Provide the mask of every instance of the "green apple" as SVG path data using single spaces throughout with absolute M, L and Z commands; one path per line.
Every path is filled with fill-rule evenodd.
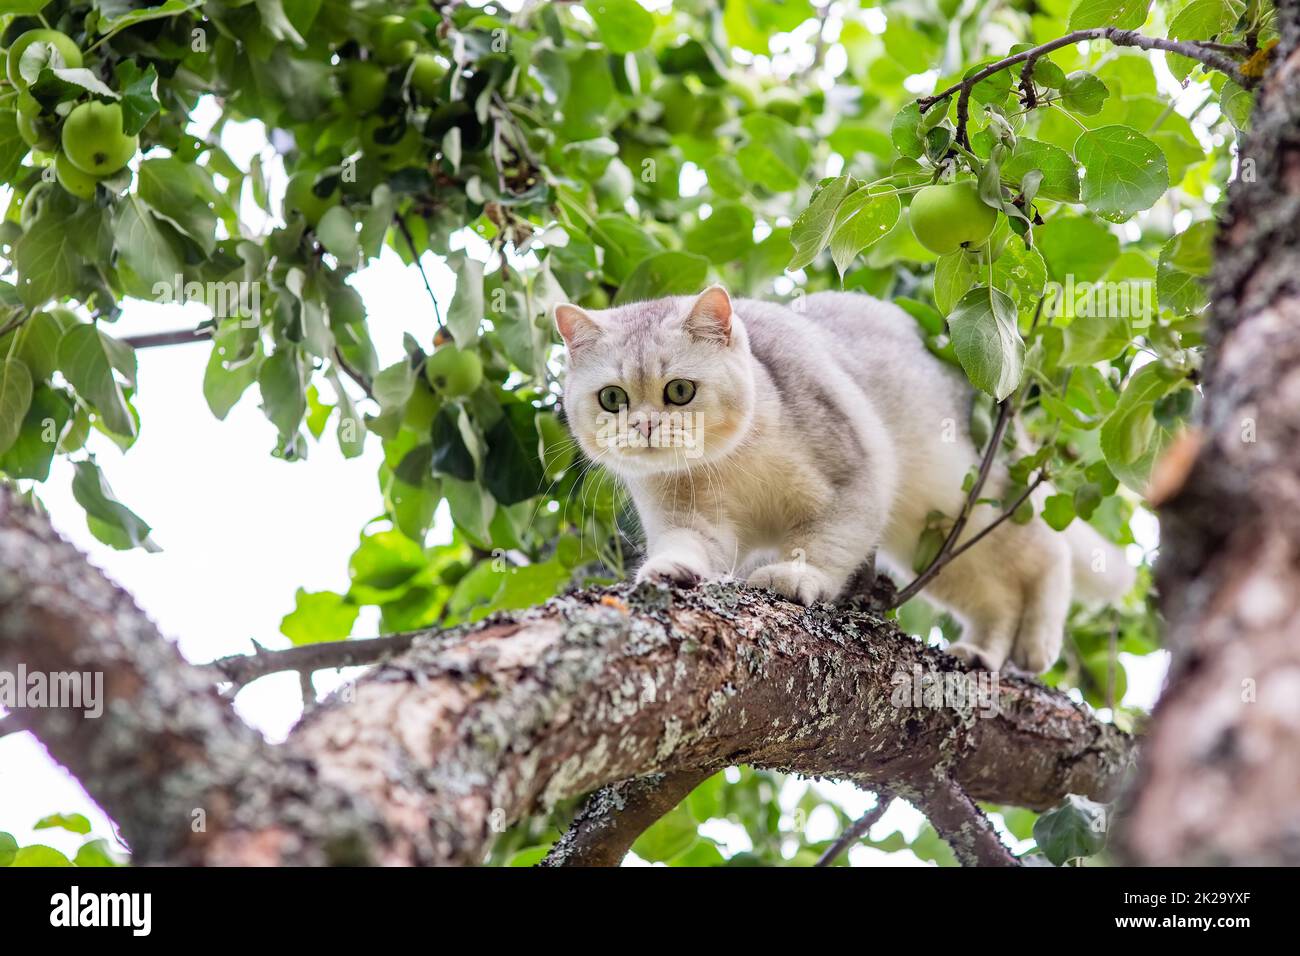
M 83 172 L 102 178 L 124 167 L 136 153 L 138 146 L 138 136 L 127 136 L 123 131 L 121 106 L 115 103 L 107 104 L 92 101 L 76 106 L 64 123 L 62 134 L 63 151 L 74 166 Z
M 388 78 L 385 70 L 377 64 L 365 61 L 351 60 L 345 65 L 341 82 L 345 101 L 349 107 L 357 113 L 363 115 L 371 112 L 378 107 L 383 100 L 386 92 Z
M 929 250 L 941 255 L 951 253 L 962 247 L 973 248 L 986 241 L 996 225 L 998 212 L 981 200 L 976 183 L 969 181 L 931 185 L 919 191 L 912 200 L 908 219 L 916 239 Z
M 416 24 L 399 15 L 390 14 L 381 17 L 372 31 L 371 46 L 377 58 L 383 63 L 391 65 L 410 62 L 418 50 L 419 29 Z
M 65 154 L 59 153 L 55 161 L 56 177 L 63 188 L 73 195 L 86 200 L 94 199 L 98 178 L 82 171 L 72 164 Z
M 26 144 L 34 149 L 50 152 L 57 149 L 60 141 L 57 128 L 58 118 L 52 115 L 43 115 L 39 111 L 29 112 L 20 108 L 16 113 L 16 123 L 19 134 Z
M 403 424 L 415 431 L 428 436 L 440 405 L 438 399 L 428 386 L 417 381 L 407 402 L 403 418 Z
M 362 128 L 363 147 L 367 157 L 375 160 L 385 169 L 398 169 L 411 164 L 418 155 L 423 144 L 423 140 L 419 132 L 402 119 L 394 119 L 381 116 L 374 116 L 365 121 Z
M 482 362 L 477 352 L 459 349 L 453 343 L 441 346 L 425 360 L 425 375 L 430 384 L 447 397 L 463 397 L 477 389 L 483 378 Z
M 18 91 L 27 90 L 29 83 L 21 76 L 20 69 L 22 55 L 35 43 L 44 43 L 50 45 L 56 51 L 64 66 L 71 68 L 81 67 L 83 63 L 82 53 L 72 39 L 65 34 L 51 29 L 34 29 L 21 34 L 9 47 L 6 72 L 10 82 Z
M 410 85 L 424 100 L 435 101 L 439 98 L 439 88 L 447 72 L 446 67 L 431 53 L 424 52 L 416 55 L 412 64 L 410 76 Z
M 299 170 L 291 176 L 286 187 L 284 202 L 284 213 L 287 220 L 289 212 L 300 212 L 309 225 L 315 226 L 326 211 L 338 204 L 341 195 L 339 177 L 331 176 L 317 184 L 317 173 L 313 170 Z
M 26 229 L 39 213 L 53 188 L 50 182 L 42 180 L 32 186 L 23 199 L 20 214 L 20 224 Z

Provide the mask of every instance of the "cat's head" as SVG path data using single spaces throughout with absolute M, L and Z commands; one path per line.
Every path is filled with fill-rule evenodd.
M 715 285 L 696 297 L 671 297 L 601 310 L 586 310 L 568 303 L 556 306 L 553 317 L 566 346 L 565 408 L 570 429 L 589 458 L 624 477 L 678 472 L 727 455 L 743 439 L 753 416 L 755 389 L 752 362 L 745 330 L 725 289 Z

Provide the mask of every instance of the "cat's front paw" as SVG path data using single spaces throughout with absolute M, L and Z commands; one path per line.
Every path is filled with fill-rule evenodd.
M 1005 661 L 1005 654 L 999 655 L 996 651 L 980 647 L 970 641 L 957 641 L 946 648 L 947 653 L 964 661 L 974 668 L 992 671 L 998 671 L 1003 668 Z
M 752 572 L 748 579 L 748 584 L 753 587 L 770 588 L 790 599 L 807 606 L 821 601 L 833 601 L 841 588 L 823 571 L 804 562 L 791 561 L 764 565 Z
M 708 570 L 699 566 L 690 558 L 671 552 L 665 552 L 650 556 L 637 572 L 636 583 L 649 582 L 691 587 L 708 577 Z

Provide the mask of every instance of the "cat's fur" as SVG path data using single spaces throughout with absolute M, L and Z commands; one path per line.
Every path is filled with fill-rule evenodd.
M 588 312 L 570 304 L 556 307 L 555 320 L 568 349 L 565 404 L 569 427 L 590 459 L 612 471 L 628 488 L 647 536 L 648 556 L 636 577 L 683 582 L 737 575 L 804 603 L 833 600 L 875 548 L 903 582 L 909 579 L 912 555 L 931 511 L 955 517 L 964 503 L 963 478 L 979 458 L 968 431 L 973 392 L 962 374 L 928 353 L 914 321 L 899 308 L 861 294 L 826 292 L 805 297 L 798 310 L 758 300 L 732 300 L 716 285 L 697 297 L 674 297 Z M 1009 661 L 1026 671 L 1043 672 L 1058 658 L 1070 599 L 1115 600 L 1131 586 L 1132 572 L 1121 554 L 1080 520 L 1060 534 L 1036 519 L 1024 525 L 1007 521 L 941 571 L 923 592 L 963 621 L 963 635 L 950 651 L 993 670 Z M 608 384 L 623 387 L 628 397 L 627 417 L 620 424 L 601 409 L 597 393 Z M 695 399 L 679 408 L 666 403 L 665 385 L 676 378 L 696 382 Z M 976 506 L 961 541 L 985 528 L 998 512 Z M 704 421 L 698 447 L 692 447 L 694 418 L 681 425 L 662 413 L 693 412 Z M 985 484 L 985 497 L 997 496 L 1007 477 L 998 464 Z M 1050 490 L 1044 485 L 1035 496 L 1039 507 Z

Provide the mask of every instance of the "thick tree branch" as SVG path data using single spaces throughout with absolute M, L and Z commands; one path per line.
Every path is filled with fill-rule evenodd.
M 364 862 L 410 864 L 481 862 L 500 826 L 565 799 L 646 774 L 710 773 L 735 764 L 850 780 L 870 789 L 899 781 L 921 791 L 940 775 L 954 779 L 972 798 L 1045 809 L 1070 792 L 1106 799 L 1130 761 L 1131 739 L 1064 696 L 1033 682 L 1004 676 L 977 694 L 967 665 L 917 643 L 877 616 L 824 606 L 805 609 L 752 589 L 714 584 L 684 593 L 625 586 L 581 592 L 413 644 L 307 714 L 283 747 L 270 747 L 241 723 L 212 687 L 209 669 L 187 665 L 128 598 L 51 531 L 46 519 L 18 505 L 0 495 L 0 667 L 103 672 L 106 710 L 99 721 L 60 710 L 16 710 L 18 725 L 31 729 L 119 823 L 141 862 L 274 863 Z M 202 810 L 203 830 L 194 830 L 195 810 Z
M 588 798 L 569 828 L 539 865 L 550 867 L 617 867 L 638 837 L 651 825 L 674 808 L 697 786 L 712 775 L 710 771 L 682 771 L 669 774 L 657 773 L 603 787 Z

